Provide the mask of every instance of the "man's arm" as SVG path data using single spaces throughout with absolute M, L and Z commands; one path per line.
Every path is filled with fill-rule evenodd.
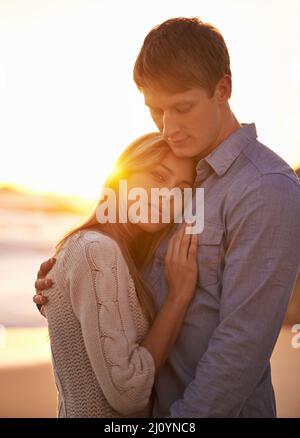
M 182 398 L 173 403 L 170 409 L 170 417 L 237 417 L 261 378 L 267 366 L 284 318 L 290 295 L 299 268 L 300 258 L 300 185 L 283 175 L 271 174 L 262 177 L 246 190 L 245 194 L 231 211 L 226 212 L 228 228 L 228 245 L 225 256 L 220 307 L 220 323 L 213 333 L 206 352 L 199 362 L 195 371 L 195 378 L 187 387 Z

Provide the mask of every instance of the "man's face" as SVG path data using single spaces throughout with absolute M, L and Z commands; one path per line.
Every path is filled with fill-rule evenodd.
M 193 88 L 183 92 L 175 93 L 166 92 L 160 88 L 144 87 L 143 92 L 145 103 L 149 108 L 153 120 L 172 150 L 175 155 L 179 157 L 192 157 L 203 158 L 217 146 L 222 124 L 222 113 L 221 108 L 225 101 L 219 99 L 220 93 L 217 85 L 214 96 L 208 97 L 207 91 L 202 88 Z

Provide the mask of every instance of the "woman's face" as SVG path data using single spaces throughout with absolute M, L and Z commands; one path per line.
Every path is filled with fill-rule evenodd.
M 195 167 L 194 162 L 191 158 L 177 157 L 170 151 L 165 156 L 160 163 L 156 164 L 151 170 L 146 170 L 132 174 L 127 181 L 128 195 L 132 189 L 140 188 L 144 189 L 148 199 L 137 197 L 132 200 L 128 200 L 128 215 L 131 219 L 133 214 L 137 211 L 133 204 L 137 206 L 140 202 L 143 206 L 143 211 L 148 211 L 148 218 L 146 217 L 147 223 L 138 222 L 136 225 L 142 230 L 148 232 L 156 232 L 161 230 L 169 224 L 163 223 L 162 218 L 163 209 L 162 208 L 162 197 L 155 197 L 151 196 L 151 189 L 155 188 L 160 189 L 165 188 L 170 190 L 177 187 L 182 190 L 182 196 L 184 188 L 192 188 L 195 176 Z M 174 207 L 174 199 L 171 195 L 170 200 L 170 222 L 174 222 L 174 215 L 179 214 Z M 151 209 L 158 219 L 158 223 L 154 223 L 151 219 Z M 147 210 L 144 209 L 146 203 Z M 182 206 L 183 204 L 183 195 L 182 197 Z M 169 205 L 167 201 L 166 205 Z

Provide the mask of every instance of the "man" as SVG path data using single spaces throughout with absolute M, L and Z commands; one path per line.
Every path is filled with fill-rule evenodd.
M 205 195 L 205 213 L 204 230 L 199 236 L 198 254 L 199 276 L 195 296 L 186 315 L 182 330 L 166 364 L 157 377 L 154 417 L 276 417 L 275 400 L 271 380 L 270 357 L 280 330 L 300 262 L 300 198 L 299 181 L 290 167 L 273 152 L 257 141 L 255 125 L 241 125 L 231 111 L 228 101 L 231 95 L 231 74 L 228 50 L 222 36 L 215 28 L 196 19 L 178 18 L 169 20 L 156 27 L 147 36 L 134 66 L 134 79 L 144 98 L 153 119 L 174 153 L 180 157 L 195 157 L 197 168 L 196 186 L 203 187 Z M 168 242 L 162 242 L 150 267 L 144 274 L 153 289 L 158 308 L 168 292 L 163 267 Z M 44 277 L 53 262 L 49 261 L 41 266 L 36 287 L 41 290 L 46 288 Z M 35 303 L 44 304 L 43 297 L 36 296 Z

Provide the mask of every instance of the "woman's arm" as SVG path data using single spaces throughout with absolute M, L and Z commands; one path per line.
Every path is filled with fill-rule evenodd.
M 156 372 L 157 373 L 167 358 L 170 350 L 176 339 L 180 330 L 187 309 L 194 294 L 197 277 L 197 234 L 189 235 L 184 233 L 186 226 L 182 226 L 169 241 L 168 249 L 165 261 L 165 272 L 169 287 L 168 295 L 147 335 L 141 344 L 148 349 L 154 360 Z

